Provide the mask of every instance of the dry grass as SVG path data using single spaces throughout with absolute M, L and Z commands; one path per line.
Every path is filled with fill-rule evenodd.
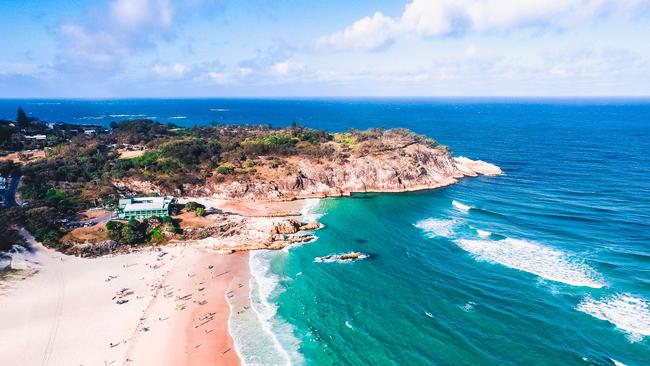
M 99 224 L 89 227 L 85 227 L 77 228 L 66 234 L 62 239 L 62 241 L 70 241 L 80 243 L 86 242 L 95 243 L 101 242 L 109 239 L 107 230 L 105 224 Z
M 121 149 L 119 150 L 118 151 L 119 155 L 119 159 L 124 159 L 122 160 L 130 159 L 138 157 L 143 156 L 147 150 L 131 150 Z
M 101 209 L 103 210 L 87 210 L 81 213 L 82 216 L 84 220 L 87 220 L 94 219 L 103 215 L 107 213 L 108 211 Z
M 28 150 L 30 151 L 16 152 L 4 156 L 0 156 L 0 161 L 7 161 L 11 160 L 15 163 L 30 163 L 38 159 L 46 157 L 44 150 Z
M 180 221 L 179 225 L 181 229 L 186 228 L 201 228 L 210 226 L 215 224 L 214 220 L 207 217 L 202 217 L 198 216 L 193 212 L 183 212 L 183 213 L 174 217 L 174 219 L 179 219 Z

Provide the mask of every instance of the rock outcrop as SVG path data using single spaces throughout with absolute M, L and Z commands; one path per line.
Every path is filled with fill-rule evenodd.
M 307 154 L 269 159 L 262 157 L 256 159 L 255 173 L 224 175 L 211 178 L 200 184 L 186 184 L 179 188 L 184 196 L 261 200 L 286 200 L 302 198 L 346 196 L 356 192 L 401 192 L 437 188 L 455 183 L 463 177 L 482 175 L 497 175 L 502 173 L 497 166 L 481 161 L 474 161 L 463 157 L 453 158 L 449 149 L 423 136 L 401 129 L 385 131 L 376 138 L 360 142 L 352 147 L 332 141 L 328 143 L 333 151 L 332 156 L 316 158 Z M 129 188 L 133 191 L 144 193 L 154 191 L 169 194 L 179 194 L 154 187 L 148 182 L 116 182 L 117 186 Z

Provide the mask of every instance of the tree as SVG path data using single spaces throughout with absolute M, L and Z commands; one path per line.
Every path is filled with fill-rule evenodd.
M 18 127 L 22 129 L 27 129 L 29 126 L 29 120 L 26 114 L 22 108 L 23 107 L 19 107 L 17 111 L 17 115 L 16 120 Z

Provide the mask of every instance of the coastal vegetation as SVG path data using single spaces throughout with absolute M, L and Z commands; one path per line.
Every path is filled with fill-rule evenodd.
M 110 239 L 120 245 L 135 245 L 164 242 L 182 230 L 174 220 L 155 218 L 143 221 L 110 221 L 84 233 L 71 234 L 73 227 L 67 223 L 82 220 L 81 213 L 91 208 L 113 210 L 121 197 L 146 194 L 189 196 L 211 195 L 223 188 L 229 196 L 269 199 L 280 198 L 290 191 L 309 193 L 310 189 L 332 189 L 320 194 L 339 195 L 344 191 L 374 189 L 365 182 L 374 182 L 390 189 L 406 189 L 405 181 L 417 189 L 453 183 L 453 177 L 463 176 L 451 160 L 450 151 L 433 140 L 404 129 L 376 129 L 331 133 L 293 124 L 286 128 L 275 128 L 265 125 L 215 125 L 186 128 L 145 119 L 113 122 L 108 130 L 97 126 L 71 127 L 65 124 L 46 124 L 34 118 L 29 118 L 21 109 L 15 121 L 0 122 L 0 156 L 0 174 L 22 176 L 19 194 L 26 204 L 22 207 L 0 209 L 3 219 L 0 225 L 3 241 L 9 243 L 17 239 L 13 227 L 24 227 L 40 241 L 51 247 L 60 247 L 64 242 L 81 238 Z M 38 147 L 42 153 L 35 158 L 21 161 L 6 158 L 8 153 L 25 148 L 24 135 L 38 132 L 47 136 Z M 206 207 L 190 201 L 181 209 L 198 217 L 206 215 Z

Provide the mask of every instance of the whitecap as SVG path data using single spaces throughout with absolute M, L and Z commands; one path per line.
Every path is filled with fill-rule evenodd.
M 578 310 L 599 319 L 607 321 L 613 324 L 619 329 L 627 333 L 628 339 L 632 342 L 642 341 L 645 336 L 650 336 L 650 302 L 627 293 L 613 295 L 597 300 L 590 296 L 586 296 L 576 308 Z
M 473 311 L 474 307 L 476 304 L 476 303 L 472 301 L 469 301 L 466 303 L 461 307 L 465 312 L 469 312 Z
M 229 111 L 229 109 L 223 108 L 211 108 L 210 111 L 217 112 L 224 112 Z
M 429 312 L 425 312 L 425 315 L 431 318 L 433 318 L 433 314 Z
M 345 325 L 350 329 L 354 330 L 354 328 L 349 321 L 345 321 Z
M 76 117 L 76 119 L 83 120 L 101 120 L 106 118 L 106 116 L 105 115 L 101 115 L 99 116 L 92 116 Z
M 583 286 L 595 288 L 600 288 L 604 286 L 602 278 L 596 271 L 579 259 L 575 258 L 560 250 L 542 245 L 535 242 L 510 238 L 502 240 L 470 240 L 462 239 L 454 241 L 459 247 L 474 255 L 476 259 L 497 263 L 512 268 L 531 273 L 546 279 L 575 286 Z
M 610 359 L 615 366 L 627 366 L 626 364 L 617 360 L 610 358 Z
M 492 232 L 479 229 L 476 229 L 476 231 L 479 237 L 486 238 L 492 235 Z
M 134 117 L 144 117 L 147 115 L 143 114 L 110 114 L 109 116 L 113 118 Z
M 171 116 L 173 117 L 169 117 L 169 119 L 185 119 L 188 117 L 184 116 Z
M 430 218 L 419 221 L 415 225 L 415 226 L 425 231 L 429 237 L 433 238 L 438 236 L 442 237 L 451 238 L 454 234 L 455 227 L 458 225 L 458 221 L 451 219 L 436 219 Z
M 459 210 L 466 212 L 470 210 L 473 207 L 464 204 L 458 201 L 454 200 L 453 199 L 452 204 L 453 206 Z

